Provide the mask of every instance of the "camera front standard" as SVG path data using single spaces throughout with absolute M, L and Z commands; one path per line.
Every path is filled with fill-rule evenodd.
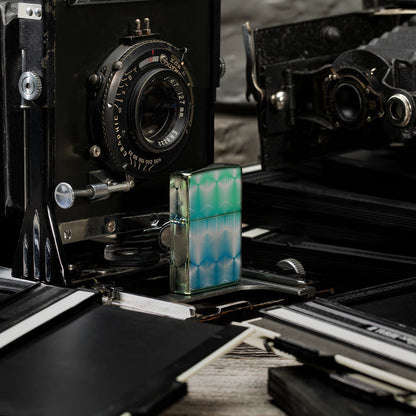
M 44 0 L 32 3 L 3 2 L 1 6 L 2 72 L 3 161 L 0 200 L 2 208 L 1 221 L 11 238 L 10 255 L 6 262 L 15 276 L 66 285 L 156 263 L 168 248 L 162 241 L 168 220 L 170 172 L 186 169 L 198 169 L 213 163 L 213 121 L 215 93 L 220 77 L 219 34 L 220 6 L 218 0 Z

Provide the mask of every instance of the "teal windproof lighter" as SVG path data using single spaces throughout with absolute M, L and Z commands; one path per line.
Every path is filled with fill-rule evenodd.
M 241 272 L 241 216 L 242 194 L 242 172 L 240 166 L 232 165 L 211 165 L 200 170 L 191 172 L 179 172 L 171 175 L 170 186 L 170 216 L 171 248 L 170 271 L 170 285 L 173 292 L 189 295 L 193 293 L 238 283 Z

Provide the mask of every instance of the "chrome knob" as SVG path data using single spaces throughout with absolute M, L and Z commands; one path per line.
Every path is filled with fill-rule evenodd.
M 42 82 L 40 78 L 36 73 L 29 71 L 22 73 L 19 79 L 18 84 L 19 93 L 21 94 L 22 98 L 28 101 L 33 101 L 40 97 L 42 90 Z
M 226 62 L 224 58 L 222 57 L 220 57 L 219 60 L 219 66 L 220 70 L 219 75 L 222 79 L 226 72 Z
M 69 209 L 73 205 L 75 198 L 75 192 L 70 184 L 63 182 L 57 185 L 55 189 L 54 194 L 55 201 L 58 206 L 63 209 Z

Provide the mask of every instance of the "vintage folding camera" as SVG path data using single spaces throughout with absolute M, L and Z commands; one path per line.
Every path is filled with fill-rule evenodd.
M 250 262 L 259 262 L 271 268 L 268 252 L 279 252 L 284 256 L 297 258 L 311 274 L 329 281 L 325 289 L 342 291 L 414 275 L 416 262 L 412 241 L 416 233 L 415 210 L 416 147 L 415 52 L 416 28 L 414 14 L 401 8 L 402 4 L 384 5 L 367 2 L 363 11 L 274 27 L 252 29 L 248 23 L 242 27 L 247 55 L 247 95 L 256 99 L 262 153 L 261 158 L 262 171 L 244 176 L 243 222 L 267 230 L 254 238 L 246 238 L 243 243 L 243 257 Z
M 271 169 L 282 161 L 298 160 L 344 149 L 363 148 L 381 148 L 392 143 L 411 145 L 415 135 L 414 68 L 413 43 L 415 35 L 414 20 L 407 15 L 366 10 L 366 12 L 338 16 L 271 28 L 259 29 L 254 32 L 254 55 L 250 56 L 248 67 L 248 95 L 252 95 L 259 101 L 259 125 L 263 150 L 263 166 Z
M 304 366 L 270 369 L 267 389 L 280 408 L 289 414 L 331 414 L 340 403 L 345 414 L 352 414 L 359 408 L 361 413 L 412 414 L 416 406 L 415 317 L 411 312 L 415 299 L 416 258 L 413 242 L 416 235 L 415 210 L 415 115 L 415 75 L 416 5 L 414 1 L 388 2 L 366 1 L 361 12 L 273 27 L 251 29 L 249 22 L 242 27 L 247 54 L 247 95 L 256 99 L 262 153 L 261 168 L 243 177 L 243 220 L 250 228 L 243 236 L 243 257 L 246 262 L 270 270 L 276 268 L 271 256 L 293 257 L 301 262 L 314 282 L 317 297 L 310 301 L 260 310 L 261 318 L 248 323 L 268 337 L 267 349 L 297 359 Z
M 219 0 L 165 1 L 97 1 L 59 0 L 24 3 L 12 1 L 2 3 L 1 41 L 2 77 L 1 91 L 2 141 L 1 222 L 9 241 L 8 266 L 12 265 L 13 275 L 58 284 L 64 284 L 117 271 L 118 266 L 126 269 L 155 264 L 166 249 L 162 234 L 168 218 L 170 172 L 183 169 L 197 169 L 211 163 L 213 158 L 213 105 L 220 75 L 219 52 Z

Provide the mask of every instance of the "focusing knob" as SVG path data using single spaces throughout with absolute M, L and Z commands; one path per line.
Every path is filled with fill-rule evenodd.
M 224 58 L 222 57 L 220 57 L 219 60 L 219 67 L 220 71 L 219 74 L 220 80 L 225 75 L 226 71 L 226 62 Z
M 42 82 L 39 76 L 33 72 L 29 71 L 24 73 L 19 77 L 18 85 L 19 91 L 23 99 L 28 100 L 26 101 L 31 101 L 35 100 L 40 97 L 42 90 Z
M 277 265 L 281 270 L 286 271 L 290 271 L 295 273 L 305 278 L 306 274 L 304 267 L 297 259 L 289 258 L 288 258 L 282 260 L 277 263 Z

